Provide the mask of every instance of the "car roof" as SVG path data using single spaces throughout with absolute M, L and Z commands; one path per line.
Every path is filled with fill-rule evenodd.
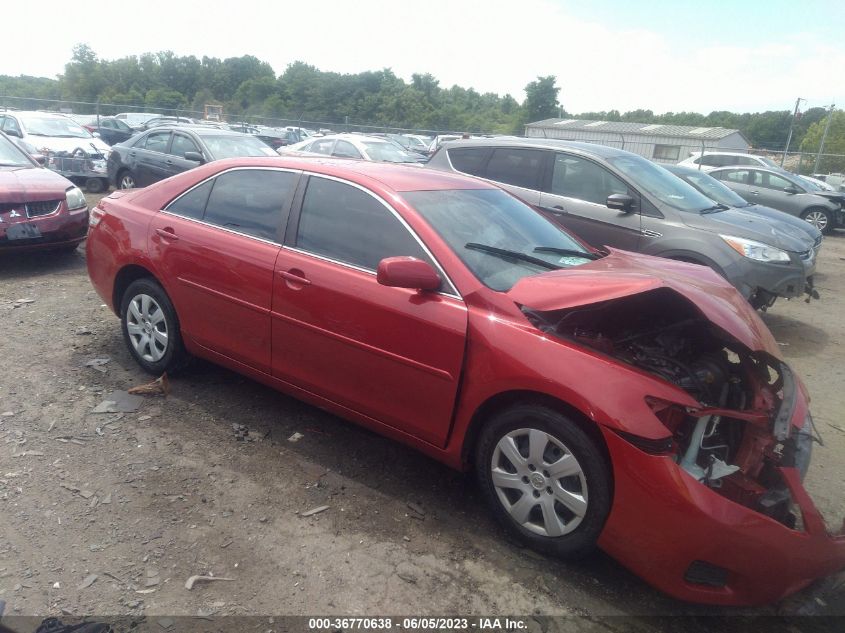
M 597 144 L 553 139 L 529 138 L 491 138 L 487 139 L 462 139 L 443 143 L 442 147 L 448 149 L 463 147 L 511 147 L 545 149 L 563 149 L 574 150 L 580 153 L 605 158 L 630 155 L 632 153 L 616 148 Z
M 241 133 L 236 131 L 199 124 L 166 124 L 150 128 L 147 132 L 171 130 L 178 131 L 186 131 L 191 132 L 199 136 L 220 136 L 249 137 L 255 137 L 255 135 Z
M 247 157 L 221 160 L 209 164 L 225 168 L 249 166 L 260 167 L 283 167 L 347 179 L 359 182 L 367 179 L 379 182 L 384 186 L 397 192 L 450 190 L 461 189 L 499 189 L 495 185 L 475 178 L 455 173 L 421 168 L 420 166 L 317 156 L 303 156 L 286 155 L 275 157 Z

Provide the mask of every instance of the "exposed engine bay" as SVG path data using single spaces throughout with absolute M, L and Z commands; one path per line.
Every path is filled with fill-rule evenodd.
M 732 500 L 794 528 L 796 521 L 789 492 L 778 467 L 797 467 L 803 475 L 809 465 L 812 423 L 808 413 L 806 427 L 798 432 L 790 427 L 796 386 L 788 366 L 764 352 L 752 352 L 704 317 L 692 303 L 668 287 L 659 289 L 580 307 L 541 312 L 522 306 L 522 310 L 532 324 L 540 330 L 575 343 L 662 378 L 686 391 L 702 406 L 694 409 L 650 398 L 649 406 L 672 435 L 662 445 L 640 438 L 625 437 L 646 452 L 671 455 L 679 465 L 696 480 Z

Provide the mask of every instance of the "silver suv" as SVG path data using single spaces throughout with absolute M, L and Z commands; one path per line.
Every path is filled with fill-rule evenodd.
M 709 266 L 731 282 L 757 308 L 772 306 L 777 297 L 817 296 L 811 285 L 815 266 L 814 242 L 806 234 L 790 226 L 718 204 L 661 167 L 636 154 L 601 145 L 544 139 L 472 139 L 446 143 L 425 167 L 474 175 L 494 182 L 540 210 L 594 246 L 605 246 Z

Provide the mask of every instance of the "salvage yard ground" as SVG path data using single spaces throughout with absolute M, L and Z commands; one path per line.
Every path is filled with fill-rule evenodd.
M 82 248 L 72 255 L 35 254 L 0 257 L 0 325 L 4 365 L 0 379 L 0 587 L 9 615 L 61 613 L 175 615 L 219 614 L 516 614 L 645 615 L 735 613 L 685 605 L 660 595 L 600 552 L 576 565 L 549 559 L 507 542 L 483 505 L 470 476 L 457 473 L 407 448 L 218 367 L 200 361 L 170 382 L 170 396 L 144 396 L 136 412 L 92 413 L 111 393 L 150 381 L 130 358 L 121 338 L 119 323 L 89 286 Z M 788 360 L 810 389 L 814 417 L 826 445 L 816 448 L 807 485 L 829 525 L 837 530 L 845 513 L 845 231 L 825 239 L 816 284 L 823 299 L 812 304 L 780 301 L 764 317 Z M 816 609 L 845 613 L 845 592 L 813 601 Z M 232 578 L 228 581 L 185 583 L 193 575 Z M 745 613 L 773 613 L 769 607 Z

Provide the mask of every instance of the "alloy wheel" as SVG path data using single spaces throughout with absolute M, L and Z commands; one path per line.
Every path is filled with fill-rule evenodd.
M 126 315 L 126 329 L 133 348 L 140 357 L 149 362 L 157 362 L 166 354 L 168 346 L 168 327 L 163 310 L 154 298 L 146 294 L 138 294 L 130 301 Z
M 823 211 L 811 210 L 806 214 L 804 218 L 807 222 L 816 227 L 820 231 L 824 231 L 828 225 L 828 217 Z
M 570 533 L 582 522 L 588 508 L 587 483 L 583 469 L 574 455 L 560 440 L 548 433 L 537 429 L 521 428 L 508 433 L 501 438 L 494 449 L 490 466 L 493 486 L 501 504 L 515 522 L 525 529 L 542 536 L 557 537 Z
M 119 183 L 121 189 L 128 189 L 135 188 L 136 184 L 133 176 L 129 173 L 125 173 L 121 178 Z

